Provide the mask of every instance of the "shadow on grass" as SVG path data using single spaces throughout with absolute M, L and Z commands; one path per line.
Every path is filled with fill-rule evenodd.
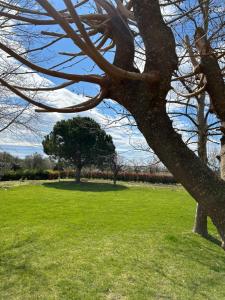
M 119 191 L 129 189 L 125 186 L 121 185 L 115 185 L 108 183 L 100 183 L 86 182 L 82 182 L 79 184 L 69 181 L 62 181 L 64 182 L 44 183 L 42 185 L 48 188 L 52 188 L 64 190 L 78 191 L 89 192 L 100 192 L 115 191 Z
M 172 239 L 167 236 L 166 239 L 169 240 L 168 247 L 173 254 L 178 255 L 183 255 L 183 257 L 189 258 L 190 261 L 206 266 L 212 270 L 216 270 L 218 268 L 221 272 L 225 272 L 225 257 L 223 249 L 221 247 L 221 242 L 215 237 L 209 234 L 208 238 L 201 237 L 197 235 L 196 236 L 190 233 L 181 239 L 176 238 Z M 217 257 L 217 261 L 215 264 L 215 257 Z M 212 246 L 211 244 L 212 243 L 216 246 Z M 220 247 L 220 251 L 218 252 L 219 247 Z M 204 240 L 209 242 L 203 242 Z
M 207 286 L 216 288 L 220 288 L 221 281 L 218 281 L 218 277 L 216 274 L 223 276 L 225 272 L 225 257 L 223 249 L 218 250 L 217 246 L 212 247 L 210 238 L 208 243 L 203 242 L 201 238 L 190 233 L 186 236 L 166 235 L 164 242 L 164 248 L 160 247 L 160 254 L 156 253 L 156 257 L 152 256 L 152 260 L 144 262 L 141 259 L 136 261 L 135 260 L 136 266 L 142 267 L 144 271 L 150 272 L 154 272 L 158 274 L 163 278 L 169 282 L 171 286 L 177 287 L 187 291 L 190 295 L 192 294 L 194 299 L 197 293 L 202 296 L 202 299 L 212 299 L 207 296 L 207 291 L 202 290 L 202 286 L 207 287 Z M 196 282 L 196 276 L 191 276 L 185 280 L 179 280 L 172 272 L 168 272 L 168 264 L 173 256 L 175 261 L 179 262 L 177 266 L 182 267 L 182 261 L 184 264 L 184 268 L 187 268 L 188 264 L 191 264 L 189 272 L 191 272 L 191 268 L 206 268 L 206 276 L 200 276 Z M 214 244 L 219 244 L 214 237 L 211 237 Z M 159 298 L 158 289 L 154 299 Z M 186 275 L 181 273 L 181 278 Z M 167 298 L 162 295 L 163 298 Z M 167 299 L 173 299 L 172 297 Z
M 6 291 L 11 289 L 14 285 L 19 284 L 22 286 L 24 283 L 25 278 L 29 278 L 29 283 L 37 284 L 41 286 L 47 286 L 47 278 L 44 271 L 38 266 L 33 263 L 35 259 L 36 250 L 36 246 L 38 241 L 38 236 L 32 234 L 26 237 L 20 237 L 19 235 L 12 241 L 7 245 L 4 243 L 0 244 L 0 275 L 2 279 L 1 285 L 1 291 Z
M 221 241 L 215 237 L 210 234 L 209 233 L 206 237 L 202 237 L 209 241 L 221 247 Z

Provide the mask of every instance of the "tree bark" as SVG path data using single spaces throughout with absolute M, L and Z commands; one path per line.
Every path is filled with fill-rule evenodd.
M 207 219 L 207 214 L 202 205 L 197 203 L 196 207 L 195 224 L 194 222 L 193 232 L 198 234 L 202 236 L 202 237 L 206 237 L 208 236 Z
M 208 160 L 207 155 L 207 123 L 205 117 L 205 93 L 204 93 L 199 97 L 198 98 L 198 111 L 197 115 L 198 131 L 198 155 L 202 162 L 207 165 Z M 196 209 L 195 220 L 193 230 L 193 232 L 198 234 L 204 237 L 208 237 L 207 218 L 207 214 L 204 208 L 201 204 L 197 203 Z
M 200 160 L 193 152 L 184 145 L 180 135 L 173 130 L 171 122 L 165 112 L 155 110 L 154 114 L 150 113 L 146 116 L 136 115 L 136 119 L 139 128 L 144 135 L 149 145 L 157 154 L 160 159 L 170 171 L 186 189 L 191 195 L 202 207 L 207 215 L 210 216 L 220 235 L 224 246 L 225 236 L 225 210 L 224 206 L 225 200 L 225 186 L 222 180 L 221 180 L 204 164 Z M 157 130 L 157 128 L 163 128 L 163 130 Z
M 220 171 L 221 177 L 224 181 L 225 179 L 225 137 L 224 132 L 221 139 L 221 144 L 220 159 Z M 222 125 L 223 127 L 225 130 L 225 125 L 224 121 Z
M 76 183 L 80 183 L 81 182 L 80 178 L 81 180 L 81 169 L 83 169 L 79 166 L 76 167 L 75 177 Z
M 144 136 L 149 146 L 157 155 L 167 168 L 184 187 L 196 201 L 204 209 L 205 214 L 209 216 L 216 227 L 222 241 L 225 241 L 225 186 L 224 181 L 217 176 L 206 164 L 202 162 L 196 154 L 186 146 L 182 139 L 181 135 L 174 130 L 172 123 L 167 114 L 165 106 L 160 98 L 154 98 L 152 93 L 147 84 L 138 84 L 132 89 L 133 82 L 130 82 L 125 88 L 127 92 L 121 102 L 133 116 L 140 131 Z M 114 92 L 118 91 L 118 87 Z
M 118 175 L 114 174 L 113 179 L 113 184 L 116 185 L 117 183 L 117 176 Z

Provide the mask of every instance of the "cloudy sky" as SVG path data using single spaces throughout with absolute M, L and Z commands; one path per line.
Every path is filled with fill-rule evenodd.
M 121 119 L 121 116 L 117 115 L 110 107 L 113 107 L 119 111 L 123 109 L 110 100 L 106 101 L 97 107 L 87 112 L 79 113 L 80 116 L 88 116 L 96 120 L 108 134 L 112 135 L 118 153 L 129 160 L 134 158 L 147 161 L 149 158 L 149 154 L 145 152 L 135 150 L 140 144 L 146 148 L 147 146 L 142 136 L 134 124 L 127 119 Z M 0 132 L 0 151 L 6 151 L 21 157 L 37 152 L 43 154 L 41 142 L 44 136 L 50 132 L 56 122 L 61 120 L 75 117 L 77 114 L 44 113 L 45 114 L 38 114 L 36 119 L 35 119 L 29 124 L 34 130 L 30 131 L 27 129 L 14 127 L 6 131 Z M 42 97 L 46 99 L 46 102 L 50 103 L 55 102 L 59 108 L 61 103 L 64 106 L 75 104 L 85 100 L 85 97 L 77 94 L 67 89 L 62 89 L 62 90 L 51 92 L 42 92 Z
M 80 116 L 88 116 L 96 120 L 108 134 L 112 135 L 118 153 L 128 160 L 136 159 L 145 163 L 149 160 L 150 154 L 145 151 L 137 151 L 137 148 L 147 148 L 146 142 L 134 124 L 131 126 L 129 120 L 121 118 L 120 114 L 115 113 L 115 111 L 121 112 L 122 108 L 118 105 L 110 100 L 106 100 L 97 107 L 85 113 L 79 113 Z M 47 113 L 34 115 L 34 108 L 31 107 L 27 112 L 27 120 L 31 115 L 35 117 L 28 124 L 32 131 L 24 128 L 18 128 L 15 126 L 10 127 L 6 130 L 0 133 L 0 151 L 6 151 L 21 157 L 37 152 L 43 154 L 42 146 L 41 142 L 44 136 L 50 132 L 57 121 L 74 117 L 77 114 L 69 114 Z M 98 86 L 80 83 L 72 87 L 66 88 L 52 92 L 40 92 L 33 94 L 29 91 L 28 96 L 44 103 L 57 107 L 62 107 L 77 104 L 87 99 L 84 95 L 88 95 L 92 96 L 98 94 Z M 10 79 L 12 84 L 28 86 L 53 86 L 61 83 L 59 79 L 39 74 L 33 73 L 26 67 L 22 66 L 12 58 L 11 58 L 2 51 L 0 51 L 0 72 L 3 73 L 5 68 L 18 66 L 17 75 Z M 38 52 L 33 55 L 31 54 L 25 57 L 46 68 L 59 63 L 63 60 L 66 60 L 64 56 L 59 55 L 59 51 L 76 52 L 77 50 L 69 39 L 64 39 L 51 47 L 51 51 L 42 52 Z M 1 40 L 5 44 L 14 49 L 18 53 L 24 52 L 27 46 L 34 48 L 39 46 L 43 42 L 38 39 L 32 40 L 32 43 L 23 39 L 21 43 L 12 39 L 15 36 L 8 34 L 15 29 L 9 27 L 5 37 L 0 25 Z M 92 73 L 99 74 L 100 70 L 87 59 L 78 64 L 74 62 L 63 71 L 68 73 L 85 74 L 91 70 Z M 6 109 L 10 113 L 12 109 L 13 105 L 24 105 L 26 103 L 11 93 L 7 93 L 8 105 L 1 106 L 0 100 L 0 109 Z M 60 33 L 60 29 L 54 27 L 49 29 Z M 22 72 L 31 72 L 29 75 L 21 75 Z M 46 28 L 37 28 L 37 31 L 46 30 Z M 107 59 L 112 60 L 112 56 Z M 60 3 L 60 0 L 54 3 Z M 31 29 L 36 30 L 36 27 Z
M 87 112 L 78 114 L 81 116 L 87 116 L 91 117 L 97 121 L 107 133 L 112 135 L 118 153 L 126 159 L 129 160 L 135 159 L 144 163 L 148 162 L 152 154 L 145 151 L 136 150 L 139 149 L 146 149 L 147 145 L 143 137 L 137 129 L 133 121 L 121 118 L 121 113 L 123 109 L 118 105 L 110 100 L 107 100 L 97 107 Z M 27 112 L 27 120 L 29 116 L 33 116 L 28 124 L 32 131 L 24 128 L 11 127 L 6 131 L 0 132 L 0 151 L 6 151 L 21 157 L 37 152 L 43 154 L 41 142 L 44 136 L 50 132 L 57 121 L 74 117 L 76 114 L 62 114 L 54 113 L 34 114 L 34 108 L 31 107 Z M 72 87 L 50 92 L 28 93 L 28 96 L 38 101 L 57 107 L 63 107 L 77 104 L 87 99 L 84 95 L 88 95 L 92 96 L 98 94 L 98 87 L 89 84 L 79 83 Z M 59 79 L 34 73 L 26 75 L 21 75 L 21 71 L 26 73 L 32 71 L 21 65 L 13 59 L 8 57 L 4 52 L 0 51 L 0 73 L 4 72 L 4 68 L 9 68 L 9 66 L 18 67 L 17 71 L 19 74 L 10 79 L 12 83 L 19 85 L 32 86 L 51 86 L 60 83 Z M 64 39 L 51 46 L 51 51 L 43 52 L 38 52 L 33 55 L 29 54 L 28 58 L 42 66 L 48 68 L 63 61 L 66 58 L 59 54 L 61 51 L 74 52 L 78 50 L 69 39 Z M 87 58 L 80 63 L 75 62 L 68 64 L 66 70 L 62 68 L 57 68 L 57 70 L 61 70 L 69 73 L 86 74 L 90 71 L 98 75 L 101 71 Z M 18 52 L 24 52 L 27 46 L 34 48 L 40 46 L 40 38 L 29 41 L 24 40 L 20 43 L 10 38 L 10 34 L 7 34 L 5 38 L 0 25 L 0 38 L 6 44 Z M 11 93 L 8 93 L 7 96 L 9 100 L 8 105 L 1 106 L 0 100 L 0 109 L 12 110 L 12 104 L 23 105 L 26 103 Z M 181 68 L 184 73 L 191 71 L 190 63 L 186 62 Z M 170 18 L 175 7 L 171 6 L 168 8 L 163 8 L 171 11 L 163 11 L 164 15 L 168 14 Z M 187 126 L 187 119 L 176 120 L 176 123 L 181 122 L 183 127 Z M 143 68 L 143 62 L 139 59 L 137 63 L 142 70 Z M 57 28 L 52 27 L 51 31 L 62 32 Z M 35 28 L 31 30 L 46 30 L 46 28 Z M 113 56 L 107 56 L 111 62 Z M 175 97 L 174 93 L 171 93 L 171 97 Z M 54 3 L 60 3 L 59 0 Z M 10 28 L 6 30 L 14 30 Z
M 146 149 L 147 146 L 144 139 L 136 127 L 135 124 L 126 118 L 121 118 L 121 115 L 116 113 L 115 110 L 122 113 L 123 108 L 110 100 L 106 100 L 97 107 L 87 112 L 79 113 L 80 116 L 88 116 L 96 120 L 108 134 L 112 135 L 117 150 L 119 154 L 128 160 L 136 159 L 146 163 L 149 159 L 150 154 L 145 151 L 137 151 L 137 147 L 140 148 L 139 145 Z M 56 122 L 61 120 L 75 117 L 78 114 L 70 114 L 48 113 L 41 114 L 36 113 L 35 117 L 28 124 L 32 129 L 32 131 L 24 128 L 14 126 L 0 133 L 0 151 L 7 151 L 14 155 L 21 157 L 37 152 L 43 154 L 42 146 L 41 142 L 44 136 L 50 132 Z M 51 92 L 40 92 L 35 94 L 35 99 L 44 99 L 44 102 L 59 107 L 77 104 L 88 99 L 84 96 L 64 87 L 63 89 Z M 53 82 L 46 78 L 36 74 L 32 74 L 28 76 L 16 76 L 17 85 L 26 82 L 26 86 L 49 86 L 53 85 Z M 14 104 L 15 100 L 22 101 L 9 93 L 7 96 Z M 34 109 L 32 106 L 27 114 L 34 115 Z M 96 90 L 91 91 L 89 86 L 88 88 L 89 92 L 94 94 Z M 29 96 L 34 97 L 30 92 Z

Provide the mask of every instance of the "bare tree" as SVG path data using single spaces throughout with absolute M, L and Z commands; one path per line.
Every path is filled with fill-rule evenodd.
M 188 119 L 192 126 L 191 128 L 187 128 L 187 123 L 185 124 L 186 128 L 178 128 L 178 130 L 187 134 L 186 143 L 193 146 L 195 144 L 197 145 L 196 149 L 199 157 L 203 163 L 208 164 L 207 145 L 209 143 L 219 144 L 217 139 L 214 138 L 222 134 L 218 131 L 220 122 L 215 117 L 210 120 L 209 116 L 213 110 L 213 106 L 205 92 L 205 88 L 207 81 L 203 75 L 200 79 L 198 74 L 196 74 L 196 80 L 199 81 L 199 89 L 195 91 L 195 83 L 188 83 L 182 79 L 180 81 L 182 85 L 185 89 L 187 94 L 176 92 L 179 99 L 178 101 L 170 101 L 174 104 L 182 105 L 183 111 L 179 111 L 172 112 L 172 118 L 182 117 Z M 205 237 L 208 237 L 207 218 L 207 212 L 201 204 L 197 203 L 194 227 L 193 226 L 193 231 Z M 210 9 L 208 1 L 204 3 L 199 0 L 200 9 L 203 17 L 200 22 L 206 36 L 209 30 L 209 23 Z M 185 46 L 189 61 L 192 65 L 193 69 L 198 68 L 198 62 L 195 55 L 193 47 L 190 42 L 189 36 L 185 35 Z M 194 20 L 193 12 L 189 12 L 187 16 L 190 21 Z
M 0 16 L 5 16 L 23 24 L 40 26 L 42 34 L 50 36 L 51 40 L 36 52 L 44 57 L 44 51 L 54 44 L 66 39 L 71 41 L 71 48 L 58 54 L 68 57 L 61 62 L 51 66 L 37 64 L 29 57 L 15 51 L 10 45 L 0 42 L 0 48 L 9 55 L 28 68 L 45 75 L 67 80 L 53 87 L 47 87 L 48 91 L 83 82 L 100 87 L 98 95 L 78 105 L 67 106 L 59 108 L 30 98 L 26 92 L 32 88 L 15 85 L 1 76 L 0 83 L 6 88 L 31 104 L 37 106 L 39 112 L 62 112 L 67 113 L 84 111 L 94 107 L 101 103 L 103 99 L 110 98 L 126 108 L 132 115 L 150 147 L 175 177 L 204 209 L 215 225 L 223 242 L 225 238 L 225 183 L 220 179 L 189 149 L 173 126 L 167 112 L 166 105 L 171 89 L 176 90 L 175 83 L 183 81 L 194 89 L 193 93 L 189 93 L 189 97 L 199 95 L 204 92 L 209 96 L 211 104 L 211 110 L 224 125 L 225 120 L 224 47 L 222 41 L 224 37 L 224 11 L 220 0 L 210 1 L 160 1 L 156 0 L 146 1 L 135 0 L 129 1 L 85 0 L 73 3 L 72 0 L 64 0 L 65 7 L 62 11 L 46 0 L 35 0 L 35 9 L 27 8 L 15 5 L 10 7 L 14 13 L 1 11 Z M 81 57 L 86 58 L 88 63 L 94 62 L 94 67 L 87 73 L 78 68 L 82 73 L 78 74 L 68 66 L 68 60 L 77 62 Z M 184 51 L 185 36 L 188 32 L 197 62 L 196 67 L 192 70 L 186 66 L 186 58 L 190 58 L 189 52 Z M 142 57 L 143 71 L 137 68 L 135 61 L 136 56 Z M 207 31 L 202 24 L 202 20 L 207 17 L 208 26 Z M 9 7 L 8 3 L 2 2 L 3 7 Z M 48 30 L 43 32 L 43 26 L 47 26 Z M 64 69 L 59 70 L 59 63 Z M 67 65 L 69 72 L 64 71 Z M 89 3 L 89 13 L 86 12 Z M 222 125 L 222 135 L 225 130 Z
M 124 163 L 122 157 L 117 154 L 119 153 L 114 153 L 116 154 L 111 155 L 109 159 L 110 161 L 110 167 L 113 173 L 113 182 L 115 186 L 117 182 L 117 178 L 120 171 L 121 172 L 124 166 Z
M 34 128 L 38 117 L 33 108 L 30 104 L 23 101 L 6 88 L 2 87 L 0 91 L 0 133 L 9 131 L 14 132 L 19 129 L 21 130 L 30 130 L 33 132 L 37 132 L 37 128 Z M 23 2 L 19 0 L 12 0 L 10 1 L 1 1 L 1 10 L 2 14 L 0 18 L 0 42 L 12 47 L 16 52 L 21 53 L 25 51 L 24 44 L 31 43 L 34 38 L 34 33 L 28 30 L 17 27 L 14 20 L 4 15 L 13 11 L 11 6 L 20 4 Z M 24 67 L 13 58 L 9 58 L 7 54 L 3 51 L 0 51 L 0 76 L 5 80 L 11 82 L 18 83 L 21 85 L 28 85 L 27 75 L 28 69 L 24 69 Z M 27 1 L 28 6 L 30 1 Z

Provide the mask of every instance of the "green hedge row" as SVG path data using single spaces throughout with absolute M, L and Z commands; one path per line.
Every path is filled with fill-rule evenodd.
M 26 170 L 22 171 L 21 170 L 17 171 L 11 171 L 1 176 L 0 179 L 1 181 L 22 180 L 52 180 L 62 178 L 60 179 L 69 178 L 74 178 L 74 171 L 57 171 L 47 170 L 43 171 L 31 170 Z M 130 172 L 122 172 L 117 176 L 117 180 L 122 181 L 146 182 L 153 183 L 173 184 L 177 183 L 174 178 L 174 177 L 169 174 L 162 174 L 158 173 L 154 174 L 146 173 L 140 173 L 138 174 Z M 88 179 L 100 179 L 113 180 L 113 174 L 110 172 L 90 172 L 84 171 L 81 176 Z
M 74 172 L 70 171 L 70 172 L 61 171 L 43 170 L 20 170 L 16 171 L 11 171 L 4 174 L 0 177 L 1 182 L 2 181 L 25 180 L 52 180 L 60 178 L 73 178 L 74 176 Z

